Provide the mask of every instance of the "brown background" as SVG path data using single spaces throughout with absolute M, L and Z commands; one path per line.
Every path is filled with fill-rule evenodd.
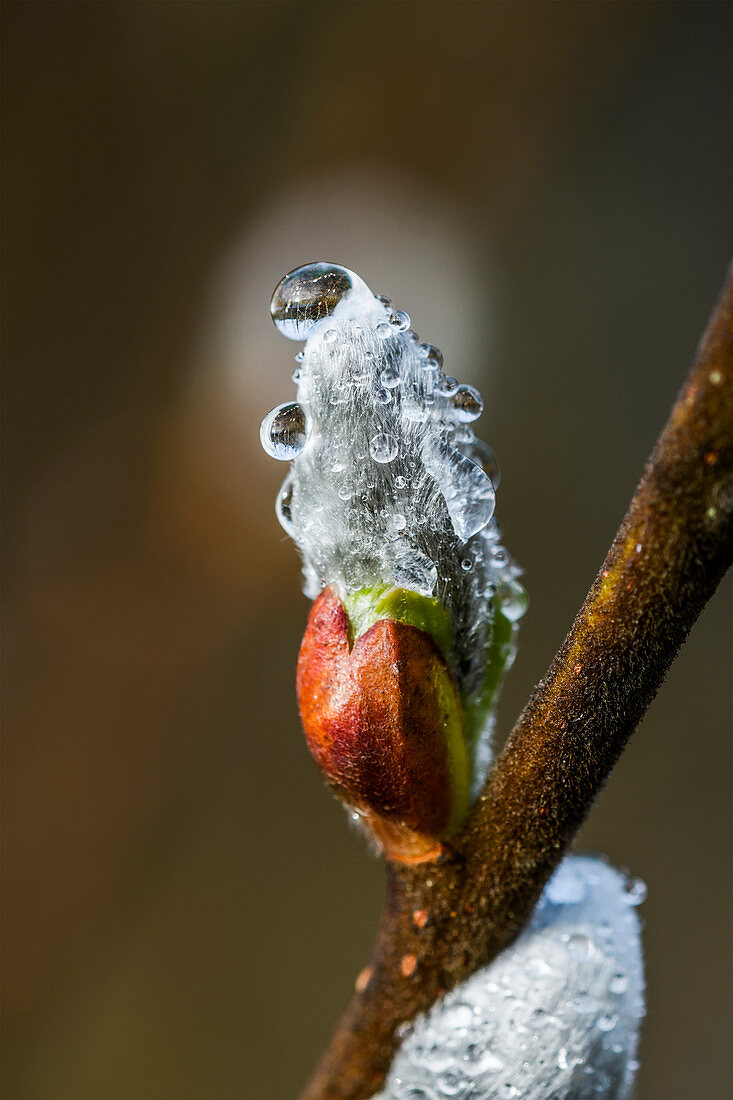
M 308 605 L 299 594 L 296 555 L 273 518 L 274 493 L 284 470 L 258 451 L 257 426 L 266 409 L 290 395 L 293 351 L 268 323 L 268 293 L 283 271 L 314 257 L 345 262 L 411 312 L 417 329 L 444 349 L 450 371 L 481 385 L 488 404 L 481 425 L 505 468 L 498 509 L 508 547 L 524 566 L 532 603 L 500 714 L 504 734 L 565 633 L 605 551 L 692 354 L 722 279 L 730 245 L 730 9 L 727 3 L 4 3 L 5 407 L 4 1095 L 10 1100 L 285 1100 L 306 1076 L 369 950 L 382 898 L 382 874 L 319 783 L 301 740 L 293 696 L 293 665 Z M 724 1100 L 730 1096 L 730 582 L 704 614 L 579 840 L 645 878 L 649 1013 L 643 1036 L 638 1100 Z

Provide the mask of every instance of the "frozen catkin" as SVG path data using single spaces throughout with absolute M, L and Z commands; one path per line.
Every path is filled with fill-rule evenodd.
M 508 1100 L 625 1100 L 629 1097 L 638 1065 L 636 1058 L 640 1025 L 644 1012 L 644 983 L 639 920 L 636 909 L 646 894 L 641 880 L 628 879 L 597 858 L 571 857 L 565 859 L 547 885 L 528 928 L 490 965 L 471 976 L 415 1022 L 394 1058 L 384 1089 L 375 1100 Z
M 527 597 L 517 578 L 520 571 L 502 544 L 494 512 L 500 470 L 492 450 L 475 435 L 473 426 L 484 408 L 480 393 L 444 371 L 441 351 L 416 335 L 408 315 L 383 296 L 375 295 L 354 272 L 333 263 L 310 263 L 293 271 L 278 284 L 271 303 L 272 320 L 284 336 L 304 343 L 293 372 L 295 399 L 277 406 L 262 420 L 261 443 L 270 456 L 291 463 L 277 500 L 277 517 L 302 554 L 305 593 L 314 600 L 326 589 L 346 608 L 351 645 L 378 620 L 397 619 L 429 632 L 442 654 L 459 697 L 466 765 L 456 748 L 447 766 L 455 785 L 466 785 L 459 772 L 468 770 L 466 807 L 482 786 L 491 758 L 490 737 L 498 686 L 515 653 L 517 624 L 527 607 Z M 318 760 L 333 786 L 341 785 Z M 448 814 L 453 828 L 462 814 Z M 359 809 L 357 796 L 349 803 Z

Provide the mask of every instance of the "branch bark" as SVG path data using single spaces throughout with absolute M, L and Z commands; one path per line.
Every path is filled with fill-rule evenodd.
M 515 938 L 527 920 L 542 889 L 582 823 L 628 739 L 656 693 L 674 657 L 733 559 L 733 267 L 694 362 L 602 567 L 562 647 L 524 709 L 463 830 L 451 840 L 450 851 L 438 861 L 407 868 L 388 863 L 388 889 L 383 919 L 367 981 L 363 977 L 303 1095 L 304 1100 L 365 1100 L 380 1088 L 400 1037 L 398 1029 L 449 989 L 489 962 Z

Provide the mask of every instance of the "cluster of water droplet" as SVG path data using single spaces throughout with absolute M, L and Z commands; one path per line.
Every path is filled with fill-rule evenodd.
M 500 471 L 492 450 L 475 436 L 472 426 L 484 406 L 479 392 L 443 372 L 443 355 L 410 328 L 410 317 L 384 297 L 374 295 L 355 273 L 332 263 L 312 263 L 289 273 L 276 288 L 270 307 L 274 323 L 286 337 L 307 342 L 296 358 L 297 401 L 280 405 L 265 417 L 261 430 L 262 447 L 273 457 L 293 462 L 277 499 L 277 518 L 302 552 L 306 594 L 313 599 L 326 583 L 343 595 L 377 584 L 396 584 L 439 599 L 452 617 L 455 641 L 452 668 L 465 699 L 480 691 L 495 599 L 514 623 L 526 610 L 526 595 L 517 581 L 519 570 L 500 543 L 500 533 L 493 516 Z
M 640 880 L 629 880 L 601 861 L 585 857 L 568 857 L 546 888 L 531 922 L 519 939 L 491 964 L 450 993 L 408 1031 L 393 1062 L 384 1090 L 376 1100 L 440 1100 L 447 1096 L 463 1100 L 623 1100 L 629 1095 L 638 1065 L 636 1058 L 640 1025 L 645 1009 L 640 924 L 635 908 L 646 895 Z

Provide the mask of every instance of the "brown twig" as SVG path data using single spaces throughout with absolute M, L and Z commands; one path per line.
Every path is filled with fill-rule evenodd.
M 733 558 L 733 268 L 692 367 L 607 557 L 563 645 L 523 711 L 465 827 L 451 842 L 451 851 L 439 861 L 408 868 L 388 864 L 388 895 L 368 981 L 365 974 L 303 1096 L 307 1100 L 368 1098 L 380 1087 L 398 1041 L 398 1027 L 428 1007 L 444 992 L 494 958 L 521 930 L 546 882 L 583 821 L 624 746 L 657 691 L 670 664 Z

